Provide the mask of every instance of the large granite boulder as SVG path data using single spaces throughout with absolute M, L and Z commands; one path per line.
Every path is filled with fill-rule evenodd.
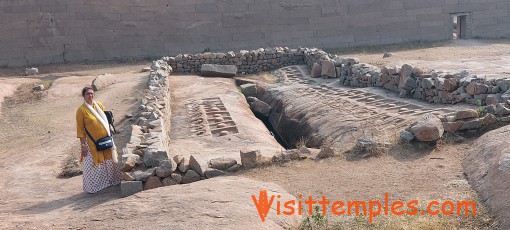
M 82 228 L 101 229 L 105 228 L 105 220 L 111 228 L 126 228 L 126 226 L 136 226 L 140 229 L 210 229 L 214 226 L 220 229 L 287 229 L 291 226 L 298 226 L 303 217 L 296 212 L 292 215 L 276 215 L 276 200 L 284 202 L 298 199 L 280 186 L 273 183 L 262 182 L 241 177 L 233 177 L 218 177 L 189 184 L 185 184 L 177 186 L 161 187 L 140 192 L 133 196 L 121 199 L 114 199 L 94 205 L 82 211 L 79 217 L 69 222 L 55 224 L 51 227 L 56 229 L 71 228 Z M 251 195 L 259 202 L 265 198 L 274 198 L 263 223 Z M 135 191 L 141 187 L 141 182 L 134 182 Z M 90 221 L 98 219 L 102 221 Z
M 508 146 L 507 136 L 510 131 L 510 126 L 506 126 L 492 131 L 485 134 L 473 143 L 467 151 L 466 156 L 462 164 L 469 183 L 479 195 L 481 201 L 487 205 L 491 215 L 495 216 L 495 221 L 499 223 L 501 229 L 510 229 L 510 197 L 508 190 L 510 186 L 510 149 Z
M 422 117 L 418 123 L 411 127 L 411 132 L 415 137 L 417 140 L 422 141 L 435 141 L 439 140 L 442 136 L 444 132 L 444 129 L 442 124 L 439 118 L 432 114 L 427 114 Z

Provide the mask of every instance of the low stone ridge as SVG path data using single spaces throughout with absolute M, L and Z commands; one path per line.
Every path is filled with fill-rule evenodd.
M 116 81 L 111 74 L 103 74 L 105 75 L 100 75 L 95 78 L 92 82 L 92 86 L 95 91 L 98 91 L 105 88 L 106 87 L 115 83 L 116 83 Z
M 179 54 L 175 57 L 165 57 L 169 64 L 179 72 L 199 72 L 200 63 L 211 64 L 235 65 L 241 74 L 246 73 L 255 73 L 272 70 L 290 65 L 307 64 L 311 69 L 312 78 L 321 77 L 337 77 L 343 85 L 354 87 L 381 87 L 396 92 L 402 97 L 409 97 L 435 103 L 451 104 L 464 103 L 486 105 L 504 102 L 510 98 L 510 92 L 507 92 L 510 85 L 510 79 L 490 79 L 480 78 L 465 71 L 453 74 L 440 72 L 406 64 L 400 67 L 388 66 L 381 68 L 367 64 L 361 63 L 356 58 L 345 58 L 329 54 L 319 49 L 313 48 L 305 48 L 293 49 L 277 47 L 247 51 L 220 53 Z
M 171 112 L 169 107 L 170 103 L 169 90 L 166 79 L 172 71 L 172 68 L 168 65 L 166 61 L 160 60 L 153 62 L 148 77 L 148 90 L 149 94 L 142 99 L 138 114 L 129 116 L 137 118 L 132 127 L 130 140 L 122 151 L 122 160 L 123 182 L 134 182 L 131 184 L 121 185 L 121 190 L 123 195 L 131 195 L 144 189 L 151 189 L 162 186 L 166 186 L 174 184 L 170 177 L 177 168 L 177 164 L 169 158 L 166 150 L 165 141 L 166 135 L 163 131 L 170 125 L 165 117 L 170 116 Z M 131 189 L 136 183 L 137 189 Z
M 250 51 L 244 50 L 237 52 L 232 51 L 225 53 L 213 53 L 209 52 L 192 54 L 180 54 L 174 57 L 164 57 L 163 60 L 167 61 L 176 72 L 182 72 L 199 73 L 200 71 L 201 64 L 210 64 L 233 65 L 237 67 L 238 73 L 242 74 L 247 73 L 247 74 L 256 73 L 263 71 L 268 71 L 291 65 L 304 64 L 304 49 L 293 49 L 278 47 L 272 47 L 270 48 L 262 48 Z
M 456 112 L 452 115 L 446 115 L 439 117 L 442 123 L 445 132 L 452 132 L 483 129 L 488 130 L 493 129 L 498 126 L 509 123 L 510 119 L 509 117 L 502 117 L 496 113 L 496 109 L 489 111 L 481 117 L 479 117 L 479 111 L 472 109 L 468 109 L 464 110 L 460 110 Z M 499 103 L 501 108 L 502 107 L 506 106 L 501 103 Z
M 237 73 L 237 67 L 234 65 L 227 65 L 207 64 L 202 64 L 200 71 L 203 76 L 218 77 L 234 77 Z

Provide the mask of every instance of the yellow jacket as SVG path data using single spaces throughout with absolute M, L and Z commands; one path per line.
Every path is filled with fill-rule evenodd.
M 108 135 L 106 131 L 101 123 L 89 110 L 85 104 L 83 104 L 76 110 L 77 136 L 79 138 L 87 138 L 87 142 L 90 150 L 90 153 L 93 159 L 94 165 L 104 162 L 106 160 L 112 160 L 112 149 L 109 149 L 101 151 L 97 151 L 94 143 L 88 136 L 85 130 L 85 127 L 92 137 L 96 140 L 106 137 Z M 104 111 L 105 107 L 100 102 L 96 101 L 100 108 Z M 91 106 L 98 111 L 95 105 Z M 80 162 L 84 159 L 80 158 Z

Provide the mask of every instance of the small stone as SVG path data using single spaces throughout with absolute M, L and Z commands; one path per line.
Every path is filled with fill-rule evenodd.
M 205 173 L 204 172 L 206 178 L 209 179 L 214 177 L 221 176 L 225 174 L 223 171 L 216 169 L 212 169 L 210 168 L 206 170 Z
M 140 156 L 135 154 L 126 154 L 122 156 L 122 160 L 123 164 L 121 166 L 121 170 L 124 172 L 131 171 L 140 160 Z
M 130 113 L 128 113 L 124 115 L 126 116 L 124 117 L 128 118 L 132 118 L 134 116 Z
M 322 60 L 321 63 L 321 76 L 327 78 L 336 78 L 336 76 L 335 63 L 331 60 Z
M 179 171 L 180 171 L 184 173 L 189 170 L 190 166 L 189 164 L 189 160 L 184 158 L 185 159 L 183 159 L 179 162 L 178 167 Z
M 182 156 L 183 155 L 178 154 L 176 155 L 172 158 L 178 165 L 182 160 L 186 159 Z
M 401 139 L 405 140 L 409 142 L 413 140 L 415 138 L 413 134 L 410 132 L 404 130 L 400 132 L 400 135 Z
M 134 181 L 134 179 L 132 175 L 128 172 L 121 172 L 121 180 L 126 181 Z
M 147 181 L 149 177 L 155 175 L 155 168 L 150 168 L 152 169 L 147 169 L 146 171 L 136 170 L 138 171 L 133 171 L 131 174 L 133 177 L 135 181 Z
M 322 73 L 322 69 L 320 65 L 321 64 L 315 63 L 314 64 L 312 68 L 311 75 L 312 78 L 316 78 L 320 77 Z
M 499 99 L 497 95 L 491 94 L 489 95 L 487 95 L 486 100 L 485 99 L 487 105 L 497 105 L 495 104 L 499 103 Z
M 162 123 L 161 125 L 161 120 L 156 120 L 149 122 L 149 127 L 150 129 L 154 129 L 160 127 L 161 127 Z
M 460 130 L 473 130 L 481 128 L 483 126 L 483 122 L 482 119 L 479 118 L 477 119 L 466 121 L 464 122 L 461 128 L 458 129 Z
M 39 70 L 36 68 L 26 68 L 25 71 L 25 75 L 28 76 L 35 75 L 39 74 Z
M 182 177 L 183 177 L 181 174 L 177 173 L 172 173 L 171 175 L 171 179 L 172 177 L 176 182 L 176 183 L 180 184 L 182 181 Z
M 160 64 L 156 61 L 153 61 L 152 65 L 151 65 L 150 69 L 156 71 L 161 68 Z
M 256 96 L 257 94 L 257 89 L 256 84 L 248 83 L 250 84 L 244 84 L 240 86 L 241 90 L 241 91 L 246 97 L 251 96 Z
M 162 186 L 169 186 L 178 184 L 175 179 L 174 179 L 170 177 L 166 177 L 168 178 L 164 178 L 162 181 Z
M 236 164 L 234 165 L 228 169 L 227 168 L 227 172 L 237 172 L 241 170 L 242 169 L 242 165 L 238 164 Z
M 432 114 L 427 114 L 423 116 L 422 116 L 420 120 L 416 125 L 412 126 L 410 131 L 414 135 L 417 140 L 422 141 L 434 141 L 439 140 L 442 136 L 444 132 L 444 129 L 442 124 L 439 118 Z
M 221 170 L 226 170 L 238 163 L 237 162 L 235 159 L 222 157 L 220 158 L 211 159 L 209 164 L 211 168 Z
M 151 67 L 144 67 L 143 69 L 142 67 L 142 72 L 150 72 L 151 71 Z
M 170 176 L 176 169 L 177 168 L 177 164 L 171 159 L 169 159 L 161 162 L 159 167 L 156 168 L 156 174 L 158 177 L 162 177 L 162 178 Z
M 335 155 L 335 151 L 330 147 L 322 147 L 320 152 L 318 153 L 316 157 L 317 159 L 321 159 L 328 158 L 334 155 Z
M 311 154 L 311 151 L 306 147 L 302 147 L 298 149 L 300 150 L 299 151 L 304 154 Z
M 201 177 L 199 174 L 192 170 L 188 170 L 184 176 L 183 175 L 181 183 L 186 184 L 198 181 L 202 178 Z
M 383 58 L 388 58 L 393 56 L 393 54 L 391 53 L 385 52 L 383 56 Z
M 241 162 L 242 166 L 247 169 L 255 167 L 261 161 L 261 157 L 260 150 L 241 150 L 240 152 Z
M 268 117 L 271 110 L 272 109 L 270 105 L 256 98 L 251 102 L 249 102 L 250 107 L 256 115 L 259 115 L 264 117 Z
M 465 119 L 478 118 L 478 112 L 476 110 L 472 109 L 467 109 L 465 110 L 461 110 L 456 112 L 455 117 L 455 119 L 456 121 Z
M 169 159 L 167 152 L 164 150 L 159 150 L 148 148 L 150 149 L 146 149 L 144 155 L 143 160 L 146 167 L 159 166 L 162 161 Z
M 488 125 L 495 124 L 499 122 L 498 118 L 492 114 L 488 113 L 490 114 L 488 114 L 482 118 L 483 125 Z
M 162 186 L 162 184 L 159 178 L 154 176 L 153 176 L 149 178 L 145 184 L 144 190 L 147 190 L 157 188 Z
M 35 85 L 32 89 L 35 91 L 43 91 L 45 89 L 44 85 Z
M 189 162 L 190 168 L 190 169 L 202 176 L 206 175 L 204 174 L 207 168 L 207 163 L 199 158 L 199 157 L 192 155 L 191 154 Z
M 443 122 L 443 127 L 445 132 L 455 132 L 459 130 L 463 125 L 464 122 L 460 121 L 455 121 L 457 122 Z

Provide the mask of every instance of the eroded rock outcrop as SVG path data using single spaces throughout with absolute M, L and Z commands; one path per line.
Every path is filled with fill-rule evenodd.
M 490 212 L 496 216 L 496 220 L 500 223 L 502 229 L 510 229 L 510 223 L 510 192 L 507 191 L 510 186 L 510 148 L 508 144 L 508 134 L 510 131 L 510 126 L 505 126 L 485 134 L 476 141 L 467 152 L 467 156 L 463 162 L 463 167 L 469 182 L 477 192 L 483 202 L 488 205 Z

